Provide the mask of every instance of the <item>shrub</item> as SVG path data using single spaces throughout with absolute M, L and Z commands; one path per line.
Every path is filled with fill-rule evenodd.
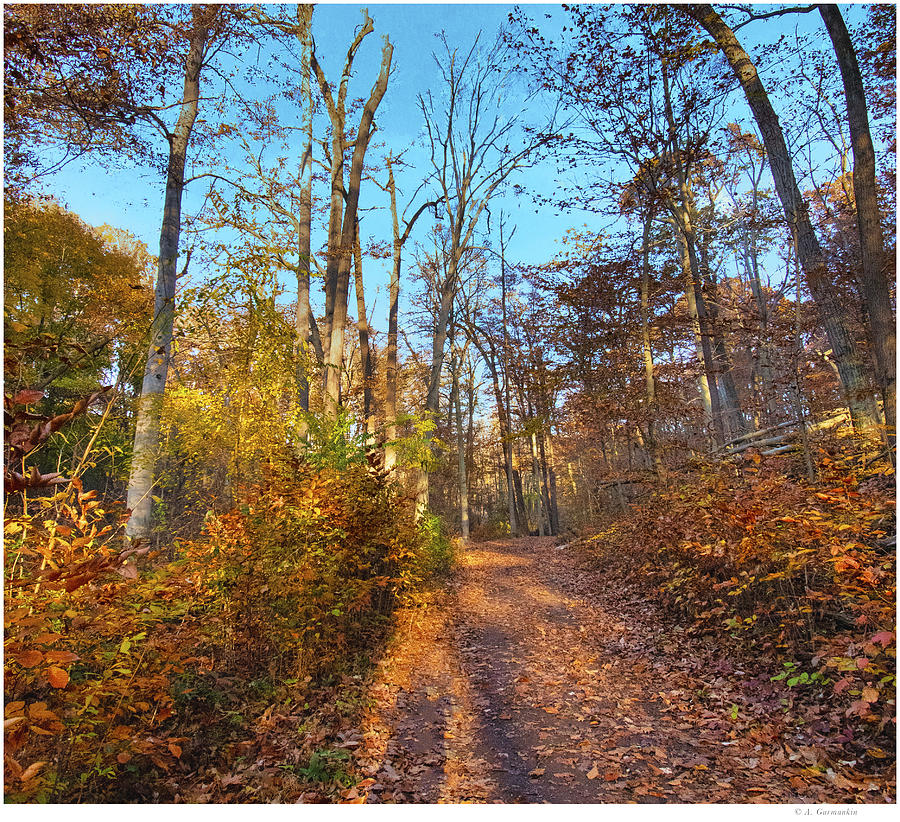
M 221 629 L 215 641 L 230 665 L 249 670 L 268 668 L 271 674 L 321 675 L 331 672 L 365 648 L 372 630 L 383 624 L 398 601 L 421 581 L 423 541 L 409 513 L 402 509 L 396 487 L 368 466 L 351 463 L 341 469 L 297 463 L 267 484 L 242 488 L 243 505 L 225 515 L 209 517 L 207 538 L 189 545 L 189 564 L 201 569 L 211 614 L 221 618 Z

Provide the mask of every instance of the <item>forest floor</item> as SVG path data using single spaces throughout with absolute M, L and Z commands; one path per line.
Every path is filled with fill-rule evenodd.
M 776 697 L 770 673 L 722 656 L 722 648 L 692 646 L 653 605 L 619 585 L 604 584 L 603 569 L 577 546 L 560 546 L 550 537 L 473 543 L 463 554 L 453 579 L 429 606 L 403 613 L 396 637 L 376 670 L 362 724 L 346 745 L 354 749 L 354 768 L 366 778 L 343 794 L 343 802 L 649 803 L 674 802 L 770 803 L 881 802 L 893 800 L 851 768 L 854 763 L 827 761 L 813 738 L 783 722 L 783 704 Z

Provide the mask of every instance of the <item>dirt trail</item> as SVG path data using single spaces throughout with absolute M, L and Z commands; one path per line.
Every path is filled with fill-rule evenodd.
M 728 715 L 733 706 L 704 703 L 702 684 L 634 639 L 635 627 L 622 618 L 621 592 L 603 590 L 601 575 L 552 539 L 535 538 L 477 543 L 465 553 L 450 591 L 404 626 L 383 663 L 372 693 L 373 704 L 357 754 L 358 764 L 370 778 L 364 786 L 368 802 L 628 803 L 633 802 L 827 802 L 822 790 L 791 777 L 796 770 L 759 730 L 737 732 Z

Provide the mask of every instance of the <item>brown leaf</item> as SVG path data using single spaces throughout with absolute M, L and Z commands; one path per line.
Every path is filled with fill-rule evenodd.
M 23 668 L 30 668 L 36 666 L 43 660 L 43 656 L 42 652 L 35 650 L 29 650 L 21 653 L 16 656 L 16 660 Z
M 546 772 L 544 768 L 536 768 L 528 773 L 528 776 L 533 779 L 543 776 Z
M 587 772 L 587 779 L 593 780 L 599 777 L 599 771 L 595 763 L 592 768 Z
M 621 771 L 618 767 L 607 771 L 603 773 L 603 780 L 610 782 L 615 781 L 621 777 Z
M 23 771 L 20 777 L 20 781 L 24 783 L 33 778 L 39 773 L 46 764 L 46 761 L 39 761 L 31 764 Z
M 67 651 L 52 651 L 45 653 L 44 657 L 47 662 L 59 664 L 67 664 L 79 660 L 80 658 L 77 654 Z
M 27 405 L 38 401 L 44 397 L 44 391 L 35 389 L 23 389 L 18 392 L 13 399 L 13 404 L 22 405 Z

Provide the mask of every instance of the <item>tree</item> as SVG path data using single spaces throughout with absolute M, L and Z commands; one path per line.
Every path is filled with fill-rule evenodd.
M 856 207 L 862 263 L 862 286 L 869 319 L 869 338 L 874 356 L 877 380 L 882 392 L 889 443 L 893 447 L 896 430 L 896 329 L 888 279 L 880 210 L 878 204 L 874 148 L 870 132 L 865 94 L 855 50 L 838 6 L 820 4 L 819 9 L 833 44 L 843 80 L 854 161 L 852 181 Z
M 482 214 L 497 190 L 515 171 L 523 167 L 547 138 L 533 133 L 522 138 L 517 152 L 509 147 L 523 123 L 519 114 L 506 115 L 502 103 L 508 91 L 509 74 L 500 58 L 499 43 L 488 54 L 480 50 L 478 36 L 466 54 L 451 46 L 442 33 L 443 54 L 433 56 L 442 76 L 441 102 L 437 102 L 431 90 L 418 98 L 425 122 L 432 169 L 428 179 L 436 190 L 439 207 L 447 219 L 448 241 L 446 272 L 438 284 L 439 303 L 432 343 L 430 371 L 425 411 L 433 416 L 438 412 L 441 375 L 454 296 L 458 287 L 460 262 L 470 245 Z M 420 508 L 427 502 L 427 478 L 422 477 L 418 490 Z
M 8 191 L 27 192 L 38 179 L 85 155 L 108 160 L 126 153 L 131 157 L 145 157 L 151 146 L 135 126 L 137 117 L 147 117 L 159 96 L 155 85 L 167 86 L 173 79 L 172 43 L 166 17 L 143 5 L 30 4 L 4 7 L 4 173 Z
M 129 481 L 127 503 L 132 512 L 127 528 L 127 537 L 147 539 L 150 530 L 152 507 L 152 490 L 163 394 L 170 365 L 181 221 L 181 206 L 184 189 L 187 152 L 199 107 L 201 73 L 215 51 L 212 47 L 223 33 L 223 7 L 212 5 L 194 5 L 191 10 L 191 24 L 183 34 L 187 46 L 182 93 L 178 118 L 173 130 L 164 132 L 169 146 L 158 271 L 154 301 L 154 316 L 140 399 L 138 404 L 131 474 Z M 162 120 L 153 114 L 158 126 L 164 127 Z
M 777 115 L 751 58 L 742 47 L 734 33 L 709 4 L 688 4 L 672 8 L 691 17 L 710 34 L 724 55 L 743 89 L 765 145 L 777 192 L 782 204 L 785 216 L 795 240 L 799 259 L 833 352 L 834 359 L 855 425 L 862 430 L 870 429 L 878 425 L 878 412 L 866 380 L 863 365 L 855 342 L 847 326 L 838 296 L 830 281 L 826 261 L 795 178 L 791 159 Z
M 151 273 L 154 262 L 144 245 L 127 233 L 107 226 L 96 230 L 54 202 L 7 202 L 4 225 L 4 316 L 6 327 L 8 389 L 49 389 L 50 410 L 71 398 L 72 393 L 85 394 L 116 376 L 127 384 L 129 376 L 124 371 L 143 345 L 150 300 Z
M 360 189 L 366 151 L 373 129 L 375 113 L 387 89 L 393 49 L 389 39 L 385 37 L 379 74 L 362 111 L 353 149 L 349 179 L 344 190 L 344 169 L 345 155 L 350 146 L 345 134 L 347 88 L 355 54 L 366 35 L 374 30 L 373 21 L 364 9 L 364 24 L 357 33 L 348 51 L 337 95 L 333 95 L 313 46 L 311 62 L 331 123 L 331 203 L 328 234 L 328 252 L 325 277 L 326 311 L 323 345 L 325 356 L 325 412 L 330 419 L 336 419 L 340 403 L 340 378 L 344 347 L 344 330 L 347 317 L 349 282 Z
M 386 442 L 384 456 L 385 470 L 391 470 L 396 463 L 396 449 L 393 443 L 397 439 L 398 353 L 397 339 L 398 335 L 400 282 L 403 248 L 419 216 L 428 209 L 437 206 L 436 200 L 423 202 L 410 218 L 398 216 L 397 193 L 394 172 L 394 166 L 400 162 L 400 158 L 390 154 L 386 159 L 388 178 L 385 188 L 389 194 L 392 220 L 392 266 L 389 288 L 388 333 L 386 356 L 386 383 L 385 394 Z M 403 223 L 403 230 L 401 234 L 401 218 Z

